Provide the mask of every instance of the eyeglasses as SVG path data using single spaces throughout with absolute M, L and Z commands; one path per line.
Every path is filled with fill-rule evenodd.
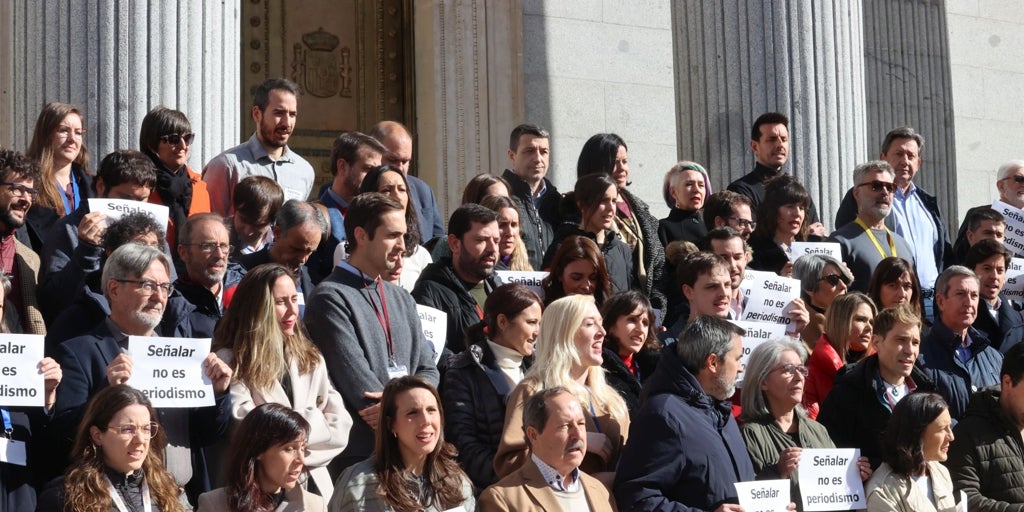
M 216 249 L 225 254 L 229 254 L 233 251 L 233 246 L 225 243 L 205 242 L 204 243 L 190 244 L 179 244 L 186 246 L 198 247 L 203 254 L 212 254 Z
M 36 189 L 12 182 L 0 182 L 0 186 L 7 186 L 12 195 L 19 196 L 27 196 L 33 199 L 38 196 L 39 191 Z
M 73 129 L 67 126 L 59 126 L 56 132 L 59 137 L 66 140 L 72 137 L 79 140 L 82 140 L 87 132 L 87 130 L 83 129 Z
M 1020 184 L 1024 184 L 1024 175 L 1015 175 L 1011 176 L 1008 176 L 1002 179 L 1005 180 L 1013 180 L 1015 183 Z
M 791 378 L 795 376 L 795 372 L 806 378 L 809 374 L 809 371 L 807 367 L 803 365 L 785 364 L 774 369 L 773 371 L 781 371 L 784 377 Z
M 172 145 L 179 145 L 183 140 L 186 145 L 191 145 L 195 137 L 195 133 L 187 133 L 181 134 L 174 133 L 170 134 L 162 135 L 158 139 L 162 141 Z
M 752 230 L 756 228 L 756 221 L 735 217 L 727 217 L 728 221 L 734 222 L 741 228 L 748 228 Z
M 122 437 L 126 439 L 134 438 L 137 434 L 141 433 L 141 437 L 146 438 L 151 438 L 159 431 L 159 424 L 153 422 L 144 425 L 126 424 L 115 426 L 108 426 L 107 429 L 115 431 Z
M 151 295 L 156 293 L 158 290 L 161 291 L 168 296 L 173 292 L 174 286 L 170 283 L 160 283 L 150 280 L 137 280 L 117 279 L 118 282 L 136 284 L 146 293 Z
M 886 182 L 875 180 L 870 182 L 864 183 L 857 185 L 859 187 L 865 187 L 870 186 L 873 192 L 879 192 L 884 190 L 888 194 L 892 194 L 895 189 L 894 183 L 890 182 Z
M 847 285 L 851 283 L 843 274 L 830 274 L 820 278 L 819 281 L 827 281 L 829 285 L 833 287 L 838 286 L 839 283 L 842 282 Z

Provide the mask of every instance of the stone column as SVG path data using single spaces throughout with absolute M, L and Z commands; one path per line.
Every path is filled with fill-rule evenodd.
M 210 157 L 239 142 L 239 1 L 170 0 L 155 2 L 100 0 L 85 2 L 71 0 L 12 0 L 9 11 L 13 21 L 12 74 L 10 110 L 11 146 L 22 150 L 28 146 L 35 121 L 42 106 L 54 100 L 79 105 L 86 118 L 86 144 L 93 156 L 91 165 L 94 169 L 105 154 L 117 149 L 137 149 L 141 120 L 149 109 L 161 104 L 186 113 L 197 136 L 189 163 L 197 172 Z
M 498 174 L 507 166 L 508 135 L 513 127 L 522 122 L 524 113 L 521 10 L 519 1 L 449 0 L 416 0 L 414 8 L 417 143 L 419 176 L 432 185 L 444 218 L 459 204 L 464 186 L 470 177 L 483 172 Z
M 879 153 L 885 134 L 898 126 L 913 126 L 925 139 L 921 169 L 914 181 L 929 192 L 936 195 L 945 219 L 954 233 L 959 227 L 960 216 L 957 211 L 957 174 L 952 83 L 950 64 L 949 37 L 944 2 L 908 2 L 901 0 L 864 0 L 864 32 L 868 151 L 872 158 Z M 991 182 L 979 182 L 977 189 L 983 189 L 982 197 L 987 198 L 996 190 Z
M 728 0 L 721 2 L 685 0 L 672 2 L 677 100 L 679 157 L 707 165 L 718 191 L 753 168 L 754 159 L 749 148 L 750 127 L 759 114 L 776 110 L 790 117 L 791 153 L 785 168 L 799 178 L 811 193 L 828 229 L 843 195 L 852 183 L 852 169 L 866 158 L 863 29 L 861 1 L 855 0 L 776 1 L 748 0 Z

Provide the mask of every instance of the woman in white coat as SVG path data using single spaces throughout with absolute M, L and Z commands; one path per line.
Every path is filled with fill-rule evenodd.
M 265 403 L 278 403 L 289 407 L 300 414 L 311 425 L 307 442 L 309 452 L 303 461 L 316 491 L 328 501 L 334 487 L 326 467 L 347 445 L 352 418 L 345 408 L 340 395 L 331 384 L 323 357 L 308 338 L 298 317 L 298 295 L 294 275 L 281 264 L 265 264 L 250 270 L 238 285 L 228 311 L 218 325 L 214 339 L 214 350 L 234 371 L 234 380 L 231 387 L 232 415 L 239 422 L 253 409 Z

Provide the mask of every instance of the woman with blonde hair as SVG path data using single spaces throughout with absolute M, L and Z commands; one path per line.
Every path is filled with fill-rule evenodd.
M 180 491 L 174 477 L 164 468 L 164 451 L 167 441 L 165 432 L 156 421 L 157 416 L 148 398 L 139 391 L 125 384 L 107 386 L 93 396 L 87 407 L 79 427 L 71 454 L 73 460 L 62 482 L 54 481 L 41 494 L 38 510 L 50 512 L 74 511 L 79 512 L 109 512 L 113 510 L 146 510 L 165 512 L 183 511 L 184 493 Z
M 587 453 L 579 469 L 607 484 L 611 483 L 620 452 L 628 436 L 629 416 L 625 402 L 616 390 L 606 383 L 602 362 L 603 342 L 605 334 L 600 313 L 591 295 L 572 295 L 556 300 L 545 308 L 536 345 L 534 364 L 509 397 L 504 429 L 494 463 L 496 473 L 500 479 L 524 465 L 528 452 L 522 421 L 523 407 L 528 397 L 541 390 L 555 386 L 564 386 L 580 398 L 587 420 Z
M 214 350 L 235 371 L 231 390 L 232 414 L 235 420 L 242 420 L 257 406 L 272 402 L 288 406 L 300 414 L 311 426 L 308 438 L 308 454 L 304 463 L 317 490 L 328 500 L 333 487 L 326 465 L 347 446 L 352 419 L 343 404 L 341 397 L 331 384 L 323 357 L 305 334 L 302 322 L 298 321 L 298 293 L 295 286 L 295 277 L 284 266 L 272 263 L 258 266 L 247 273 L 238 286 L 230 307 L 218 325 L 214 339 Z

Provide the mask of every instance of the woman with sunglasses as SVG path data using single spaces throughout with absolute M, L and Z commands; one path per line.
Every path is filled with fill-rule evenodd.
M 789 256 L 794 241 L 824 241 L 821 237 L 808 233 L 807 209 L 810 204 L 810 197 L 805 187 L 792 176 L 783 175 L 768 181 L 765 190 L 765 200 L 760 204 L 757 214 L 757 226 L 747 242 L 753 252 L 753 257 L 748 265 L 750 269 L 773 272 L 789 277 L 792 273 L 792 263 Z
M 877 311 L 872 300 L 860 292 L 852 292 L 836 298 L 829 307 L 825 315 L 824 328 L 808 360 L 809 373 L 805 384 L 803 404 L 810 418 L 816 419 L 822 402 L 831 390 L 839 368 L 859 361 L 872 352 L 870 346 L 873 332 L 872 323 Z
M 791 486 L 791 500 L 800 506 L 802 502 L 796 473 L 803 448 L 836 448 L 824 426 L 807 416 L 801 405 L 808 370 L 803 364 L 805 353 L 801 343 L 787 339 L 764 342 L 752 351 L 745 370 L 742 396 L 741 433 L 747 446 L 758 479 L 789 479 Z M 861 479 L 867 480 L 872 474 L 867 457 L 861 457 L 858 461 Z
M 210 199 L 207 188 L 200 175 L 187 166 L 190 149 L 195 137 L 185 113 L 162 106 L 158 106 L 147 113 L 142 122 L 140 133 L 140 150 L 152 159 L 157 169 L 157 184 L 150 196 L 148 202 L 168 206 L 170 211 L 167 229 L 167 239 L 172 255 L 178 255 L 175 226 L 182 226 L 187 217 L 196 213 L 211 212 Z
M 826 311 L 836 298 L 846 293 L 849 285 L 853 281 L 853 277 L 849 270 L 841 262 L 830 256 L 817 254 L 809 254 L 800 257 L 793 265 L 792 277 L 801 281 L 801 297 L 809 309 L 810 319 L 806 327 L 801 331 L 800 336 L 809 351 L 819 339 L 824 329 Z
M 71 455 L 73 461 L 63 479 L 54 480 L 41 492 L 38 511 L 57 512 L 72 510 L 79 512 L 102 512 L 136 510 L 167 512 L 185 511 L 184 497 L 173 476 L 165 469 L 164 454 L 167 439 L 164 431 L 156 421 L 156 414 L 149 401 L 141 392 L 125 384 L 106 386 L 90 400 L 78 429 Z
M 906 304 L 918 317 L 922 317 L 922 294 L 919 280 L 913 265 L 905 259 L 898 257 L 889 257 L 884 259 L 875 269 L 870 279 L 868 287 L 868 295 L 874 302 L 878 310 L 889 308 L 901 304 Z

